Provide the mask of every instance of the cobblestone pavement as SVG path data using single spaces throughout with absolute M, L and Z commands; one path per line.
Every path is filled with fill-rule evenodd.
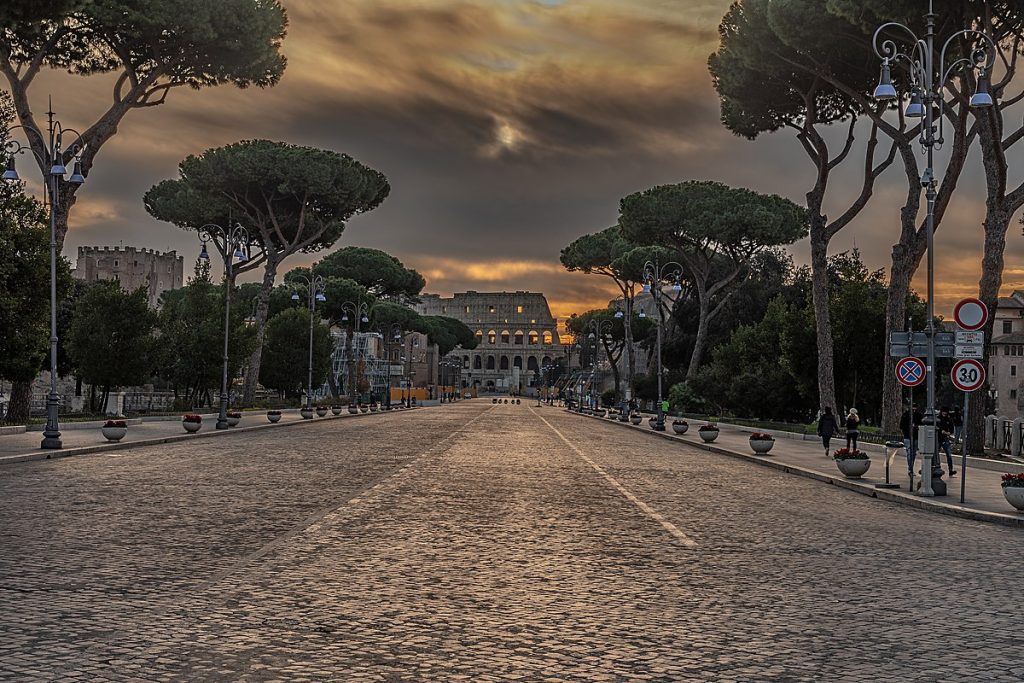
M 857 681 L 1022 680 L 1024 672 L 1015 644 L 1015 590 L 1024 540 L 1019 531 L 911 510 L 554 409 L 470 402 L 371 420 L 343 420 L 164 447 L 12 466 L 0 469 L 0 676 L 18 680 L 665 681 Z

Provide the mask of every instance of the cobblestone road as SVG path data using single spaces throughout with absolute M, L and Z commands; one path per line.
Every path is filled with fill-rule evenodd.
M 341 420 L 190 443 L 0 468 L 0 676 L 16 680 L 673 681 L 847 680 L 852 681 L 1023 680 L 1024 667 L 1015 649 L 1022 532 L 907 509 L 557 410 L 476 402 L 363 420 Z

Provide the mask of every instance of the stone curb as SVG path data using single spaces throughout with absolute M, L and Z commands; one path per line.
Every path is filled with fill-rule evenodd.
M 271 428 L 277 428 L 302 424 L 312 424 L 335 419 L 362 417 L 407 412 L 417 408 L 408 408 L 400 411 L 388 411 L 375 413 L 343 414 L 336 416 L 330 415 L 310 420 L 299 420 L 287 422 L 262 424 L 243 427 L 235 427 L 224 430 L 213 429 L 192 434 L 187 433 L 125 442 L 114 442 L 66 449 L 42 450 L 16 455 L 0 456 L 0 465 L 64 458 L 100 452 L 120 450 L 192 440 L 203 438 L 208 438 Z
M 1016 528 L 1024 528 L 1024 515 L 1003 514 L 978 510 L 955 504 L 949 504 L 909 494 L 883 489 L 877 489 L 873 485 L 846 479 L 840 476 L 833 476 L 798 466 L 771 459 L 771 456 L 758 456 L 735 451 L 709 444 L 692 442 L 675 435 L 652 430 L 648 427 L 615 421 L 595 416 L 581 415 L 572 411 L 566 411 L 572 414 L 622 426 L 649 435 L 669 440 L 689 447 L 739 459 L 828 484 L 874 498 L 900 504 L 919 509 L 976 521 L 988 522 Z

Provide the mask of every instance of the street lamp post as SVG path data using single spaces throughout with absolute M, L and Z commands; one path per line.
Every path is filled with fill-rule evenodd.
M 392 361 L 390 349 L 393 342 L 400 342 L 402 338 L 402 328 L 400 324 L 396 323 L 389 326 L 383 325 L 376 328 L 384 340 L 387 357 L 387 377 L 385 397 L 385 410 L 391 410 L 391 361 Z
M 313 375 L 313 338 L 316 302 L 327 302 L 324 293 L 324 280 L 322 276 L 316 275 L 309 277 L 298 275 L 294 279 L 306 283 L 308 296 L 308 305 L 310 317 L 309 335 L 308 376 L 306 408 L 312 410 L 313 387 L 312 383 Z M 291 300 L 295 302 L 301 301 L 297 291 L 292 291 Z
M 66 172 L 65 163 L 74 158 L 73 172 L 67 182 L 73 185 L 82 185 L 85 181 L 82 171 L 80 155 L 84 145 L 81 134 L 72 129 L 65 129 L 55 118 L 51 103 L 46 134 L 31 126 L 20 125 L 7 129 L 4 136 L 6 152 L 9 156 L 6 169 L 0 178 L 13 183 L 20 180 L 16 169 L 15 160 L 16 155 L 31 151 L 43 169 L 49 166 L 49 170 L 44 172 L 44 187 L 49 200 L 50 238 L 50 391 L 46 400 L 47 420 L 40 448 L 49 449 L 62 449 L 58 419 L 60 398 L 57 388 L 57 259 L 56 214 L 60 185 Z M 43 151 L 41 157 L 30 145 L 24 145 L 9 137 L 10 132 L 19 129 L 38 138 Z M 74 135 L 70 144 L 66 143 L 65 136 Z
M 954 73 L 961 72 L 969 79 L 977 72 L 976 89 L 969 102 L 973 108 L 993 106 L 993 99 L 988 89 L 997 49 L 991 38 L 979 30 L 969 29 L 957 31 L 947 39 L 940 50 L 937 71 L 935 61 L 935 24 L 937 16 L 929 0 L 929 12 L 924 16 L 926 29 L 924 38 L 919 38 L 909 27 L 897 22 L 888 22 L 877 28 L 873 38 L 873 49 L 882 62 L 879 84 L 874 91 L 874 99 L 885 102 L 902 100 L 891 80 L 891 65 L 895 63 L 906 68 L 910 84 L 910 99 L 904 116 L 924 119 L 919 142 L 926 150 L 927 164 L 920 181 L 927 200 L 926 236 L 927 240 L 927 321 L 926 332 L 928 340 L 927 407 L 918 441 L 922 446 L 922 467 L 921 496 L 933 496 L 932 476 L 942 477 L 935 428 L 935 364 L 934 259 L 934 218 L 936 194 L 936 183 L 934 171 L 934 150 L 943 144 L 944 93 Z M 973 43 L 969 57 L 959 57 L 946 67 L 947 50 L 959 39 L 970 39 Z M 902 48 L 894 39 L 882 35 L 890 29 L 910 39 Z M 961 97 L 960 92 L 950 89 L 954 97 Z
M 664 431 L 665 427 L 665 415 L 662 407 L 663 391 L 662 344 L 664 316 L 661 300 L 663 295 L 662 286 L 664 282 L 671 280 L 673 291 L 677 293 L 682 291 L 680 280 L 683 270 L 682 266 L 676 262 L 670 262 L 663 264 L 657 260 L 645 262 L 643 270 L 644 282 L 643 291 L 652 295 L 658 314 L 656 329 L 657 387 L 657 397 L 655 430 Z
M 356 335 L 360 333 L 361 324 L 369 323 L 369 308 L 367 303 L 362 301 L 354 302 L 344 302 L 340 308 L 343 312 L 342 323 L 348 323 L 350 319 L 349 315 L 353 315 L 353 334 L 351 342 L 348 346 L 349 360 L 352 365 L 349 391 L 350 395 L 350 402 L 356 398 L 355 358 L 355 353 Z
M 613 324 L 611 320 L 595 320 L 590 321 L 590 330 L 589 339 L 594 341 L 594 356 L 592 360 L 591 387 L 591 408 L 597 408 L 594 399 L 594 386 L 596 379 L 596 372 L 600 355 L 599 350 L 599 345 L 604 339 L 606 335 L 611 335 Z M 607 360 L 611 363 L 610 355 Z
M 202 249 L 198 258 L 210 262 L 210 257 L 207 248 L 207 242 L 213 243 L 223 260 L 225 288 L 225 311 L 223 341 L 222 380 L 216 429 L 228 429 L 227 413 L 229 398 L 228 386 L 230 313 L 231 297 L 235 276 L 234 265 L 236 260 L 241 264 L 250 259 L 247 251 L 251 243 L 249 232 L 239 224 L 225 228 L 213 223 L 201 226 L 197 231 L 202 242 Z

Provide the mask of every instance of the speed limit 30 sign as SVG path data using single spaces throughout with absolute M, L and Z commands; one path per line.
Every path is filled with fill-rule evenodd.
M 986 372 L 984 366 L 980 361 L 973 359 L 964 359 L 957 362 L 953 367 L 951 373 L 951 378 L 955 387 L 965 392 L 972 392 L 982 387 L 986 380 Z

